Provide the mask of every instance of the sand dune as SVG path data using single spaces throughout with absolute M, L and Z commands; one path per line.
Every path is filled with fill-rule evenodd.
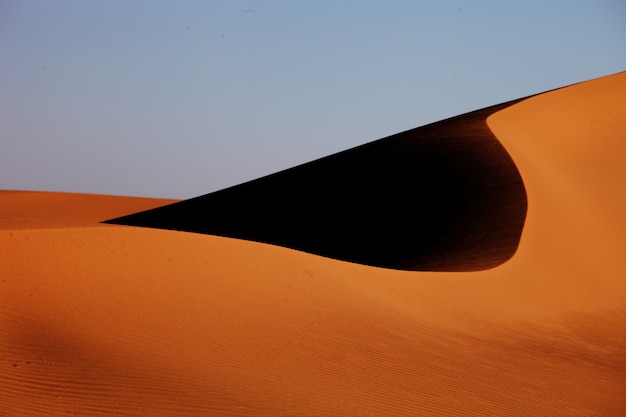
M 110 196 L 90 194 L 60 193 L 33 192 L 0 190 L 0 229 L 29 228 L 45 228 L 54 227 L 92 225 L 112 216 L 121 216 L 177 202 L 176 200 Z
M 626 72 L 528 98 L 491 114 L 486 122 L 514 162 L 523 180 L 528 206 L 516 254 L 496 268 L 472 272 L 408 272 L 349 263 L 268 244 L 202 234 L 103 224 L 97 222 L 162 205 L 169 201 L 47 193 L 0 193 L 0 359 L 0 416 L 86 415 L 291 416 L 365 416 L 548 415 L 553 416 L 626 415 L 626 196 Z

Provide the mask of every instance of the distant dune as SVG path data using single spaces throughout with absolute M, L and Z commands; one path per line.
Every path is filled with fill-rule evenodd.
M 461 416 L 626 416 L 626 144 L 626 72 L 548 92 L 404 133 L 228 190 L 180 203 L 168 200 L 59 193 L 0 191 L 0 416 L 80 415 L 85 416 Z M 342 183 L 330 196 L 350 208 L 329 207 L 318 219 L 340 210 L 339 220 L 311 220 L 312 213 L 330 203 L 319 190 Z M 207 229 L 219 226 L 222 213 L 229 228 L 254 235 L 227 237 Z M 99 222 L 119 218 L 147 220 L 142 228 Z M 291 240 L 303 230 L 314 235 L 315 247 Z M 186 215 L 198 234 L 169 223 L 183 221 Z M 346 244 L 358 244 L 349 262 L 331 258 L 348 259 Z M 219 216 L 207 202 L 220 200 Z M 284 208 L 290 191 L 298 199 Z M 273 218 L 268 225 L 256 227 L 267 215 Z M 414 167 L 408 157 L 424 158 Z M 369 245 L 385 252 L 379 259 Z M 325 178 L 324 167 L 336 170 Z M 406 230 L 387 231 L 385 225 Z M 359 207 L 370 214 L 360 218 Z

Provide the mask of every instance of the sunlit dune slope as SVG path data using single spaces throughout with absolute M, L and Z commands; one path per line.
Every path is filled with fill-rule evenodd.
M 8 219 L 0 232 L 0 416 L 94 415 L 267 416 L 483 416 L 487 415 L 614 416 L 626 415 L 626 217 L 626 105 L 626 72 L 532 97 L 492 114 L 486 122 L 518 167 L 527 193 L 528 209 L 517 253 L 497 268 L 473 272 L 410 272 L 363 266 L 260 243 L 188 232 L 98 224 L 96 217 L 60 216 L 55 228 L 12 228 Z M 118 198 L 101 197 L 103 205 L 122 216 L 128 207 Z M 4 216 L 16 194 L 1 194 L 0 217 Z M 59 198 L 57 194 L 41 193 L 39 203 Z

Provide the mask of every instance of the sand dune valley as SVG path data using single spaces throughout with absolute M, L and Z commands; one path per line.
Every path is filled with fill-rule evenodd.
M 185 201 L 47 192 L 1 191 L 0 201 L 0 417 L 19 416 L 626 416 L 626 71 L 464 115 L 384 139 L 236 187 Z

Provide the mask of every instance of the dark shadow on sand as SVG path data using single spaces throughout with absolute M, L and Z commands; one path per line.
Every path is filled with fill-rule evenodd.
M 511 158 L 486 125 L 486 119 L 489 115 L 514 103 L 508 102 L 401 133 L 230 188 L 166 206 L 106 221 L 110 223 L 185 231 L 238 238 L 274 244 L 342 260 L 387 268 L 426 271 L 467 271 L 488 269 L 507 261 L 516 251 L 526 216 L 527 200 L 521 177 Z

